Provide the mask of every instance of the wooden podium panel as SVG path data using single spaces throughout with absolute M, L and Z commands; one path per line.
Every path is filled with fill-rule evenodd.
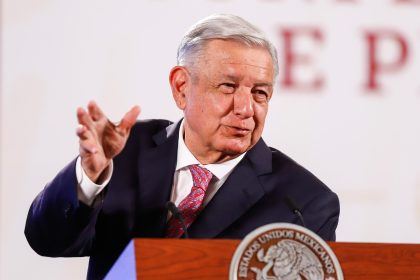
M 407 279 L 420 279 L 420 244 L 400 244 L 378 243 L 350 243 L 328 242 L 336 255 L 341 265 L 345 279 L 355 279 L 362 280 L 381 279 L 386 280 L 397 279 L 402 280 Z
M 229 275 L 230 262 L 233 255 L 241 240 L 202 240 L 196 239 L 192 240 L 178 239 L 164 239 L 160 240 L 146 239 L 137 239 L 135 249 L 136 260 L 138 269 L 138 275 L 141 275 L 141 280 L 154 279 L 166 279 L 170 280 L 175 279 L 194 279 L 211 280 L 222 279 L 227 280 Z
M 158 279 L 173 280 L 177 279 L 182 280 L 198 279 L 209 280 L 227 280 L 229 276 L 230 261 L 241 240 L 226 240 L 214 239 L 210 240 L 196 239 L 187 240 L 183 239 L 135 239 L 121 256 L 126 256 L 118 260 L 108 276 L 116 275 L 105 279 L 129 279 L 154 280 Z M 383 280 L 420 279 L 420 245 L 414 244 L 353 243 L 328 242 L 339 260 L 346 280 L 364 280 L 379 279 Z M 114 273 L 119 269 L 125 273 L 129 272 L 131 276 L 122 278 L 122 274 Z

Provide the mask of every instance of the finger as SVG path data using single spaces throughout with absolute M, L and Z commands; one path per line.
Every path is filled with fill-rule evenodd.
M 93 121 L 97 121 L 105 117 L 105 116 L 100 108 L 94 101 L 90 101 L 88 104 L 88 110 L 89 114 L 93 120 Z
M 83 125 L 79 124 L 77 128 L 76 129 L 76 134 L 79 138 L 83 140 L 86 139 L 87 139 L 88 135 L 85 133 L 89 130 Z
M 79 107 L 77 110 L 77 116 L 78 122 L 79 124 L 84 126 L 88 129 L 90 130 L 94 130 L 94 124 L 92 119 L 89 115 L 84 109 Z
M 79 142 L 79 150 L 82 157 L 85 154 L 96 154 L 98 151 L 96 144 L 91 141 L 88 139 L 84 140 L 80 139 Z
M 79 145 L 81 150 L 82 148 L 85 152 L 90 153 L 96 153 L 97 151 L 97 145 L 93 135 L 91 131 L 88 130 L 85 126 L 81 125 L 80 124 L 76 130 L 76 133 L 79 138 Z
M 94 142 L 96 141 L 95 134 L 85 126 L 81 125 L 79 125 L 76 130 L 76 134 L 80 139 L 81 140 L 88 140 L 92 142 Z
M 141 110 L 139 106 L 136 105 L 129 111 L 125 114 L 120 123 L 118 126 L 122 131 L 128 132 L 135 123 L 139 114 Z

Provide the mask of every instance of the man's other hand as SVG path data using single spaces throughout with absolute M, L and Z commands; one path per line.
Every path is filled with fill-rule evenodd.
M 134 106 L 131 110 L 127 112 L 118 124 L 113 123 L 105 116 L 100 108 L 94 101 L 90 101 L 87 107 L 87 111 L 82 108 L 77 108 L 77 117 L 79 125 L 76 131 L 76 133 L 79 138 L 79 153 L 81 158 L 82 168 L 91 180 L 99 184 L 106 179 L 108 166 L 113 158 L 121 152 L 125 145 L 129 135 L 131 128 L 135 123 L 140 111 L 140 106 Z

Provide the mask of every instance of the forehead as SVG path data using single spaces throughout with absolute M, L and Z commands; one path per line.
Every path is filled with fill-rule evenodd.
M 201 60 L 204 64 L 202 69 L 213 70 L 214 74 L 226 75 L 231 76 L 251 75 L 255 78 L 272 81 L 274 73 L 272 58 L 268 50 L 262 47 L 248 46 L 243 43 L 231 40 L 210 40 L 205 46 L 201 54 Z

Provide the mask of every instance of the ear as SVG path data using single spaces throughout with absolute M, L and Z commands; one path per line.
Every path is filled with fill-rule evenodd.
M 186 94 L 189 88 L 190 84 L 191 81 L 190 76 L 186 68 L 181 66 L 176 66 L 171 69 L 171 71 L 169 77 L 169 81 L 171 86 L 172 92 L 172 94 L 178 108 L 182 110 L 184 110 L 186 105 Z

